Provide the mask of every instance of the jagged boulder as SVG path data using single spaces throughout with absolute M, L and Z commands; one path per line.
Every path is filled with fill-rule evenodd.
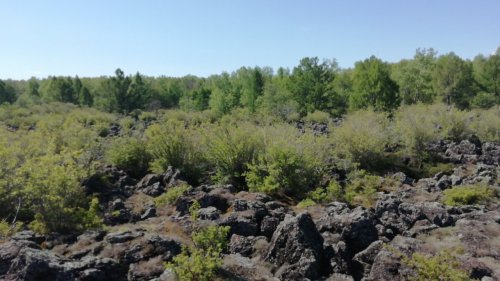
M 318 279 L 325 270 L 324 266 L 323 239 L 316 227 L 311 217 L 308 213 L 301 213 L 296 216 L 286 216 L 284 221 L 279 225 L 272 238 L 265 259 L 278 267 L 276 276 L 282 280 L 299 280 L 304 278 L 308 278 L 312 280 Z

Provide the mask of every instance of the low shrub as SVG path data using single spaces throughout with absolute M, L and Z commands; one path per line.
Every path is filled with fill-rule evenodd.
M 387 147 L 393 146 L 392 141 L 394 139 L 389 120 L 384 114 L 371 111 L 359 111 L 348 115 L 340 127 L 336 128 L 332 133 L 332 137 L 335 150 L 340 159 L 349 159 L 360 164 L 362 168 L 369 169 L 378 169 L 379 164 L 384 162 L 384 152 Z
M 172 187 L 167 190 L 166 192 L 159 196 L 154 199 L 155 205 L 159 207 L 164 206 L 168 204 L 172 204 L 186 192 L 190 189 L 190 186 L 186 184 L 180 184 L 182 185 Z
M 414 273 L 409 279 L 413 281 L 425 281 L 429 280 L 452 281 L 472 281 L 467 271 L 464 270 L 462 264 L 456 256 L 447 251 L 444 251 L 434 256 L 425 255 L 420 253 L 415 253 L 409 258 L 405 256 L 402 257 L 403 263 L 412 268 Z
M 316 202 L 313 200 L 309 198 L 305 198 L 307 199 L 304 199 L 297 204 L 297 207 L 302 209 L 312 206 L 316 205 Z
M 228 238 L 230 227 L 210 226 L 200 231 L 193 233 L 192 238 L 195 246 L 187 247 L 183 247 L 181 254 L 174 257 L 173 262 L 166 264 L 166 267 L 172 270 L 180 281 L 190 281 L 194 280 L 201 281 L 207 281 L 214 280 L 218 269 L 222 264 L 222 260 L 221 253 L 227 248 Z
M 488 186 L 484 185 L 471 185 L 467 186 L 456 186 L 443 192 L 442 202 L 447 205 L 451 206 L 470 205 L 480 204 L 492 199 L 496 197 L 496 193 L 494 189 Z
M 184 123 L 174 120 L 170 120 L 160 124 L 155 124 L 149 127 L 146 132 L 147 140 L 147 150 L 152 156 L 151 169 L 157 173 L 162 173 L 170 166 L 177 168 L 183 173 L 189 183 L 194 184 L 198 184 L 203 170 L 204 160 L 199 146 L 200 138 L 195 131 L 185 127 Z
M 146 145 L 144 141 L 134 138 L 121 138 L 116 140 L 107 152 L 106 156 L 109 162 L 118 168 L 126 171 L 135 178 L 141 178 L 149 171 L 149 164 L 151 157 L 146 148 Z
M 381 178 L 378 176 L 369 175 L 365 170 L 361 170 L 351 172 L 348 176 L 348 182 L 345 189 L 345 198 L 348 203 L 355 205 L 361 205 L 365 207 L 373 207 L 377 197 L 377 192 L 381 187 Z
M 16 222 L 13 224 L 10 223 L 3 219 L 4 220 L 0 220 L 0 240 L 5 239 L 13 235 L 19 231 L 23 228 L 23 223 L 21 222 Z
M 255 125 L 248 123 L 244 123 L 237 126 L 230 127 L 228 126 L 211 126 L 206 129 L 205 136 L 207 146 L 206 157 L 208 161 L 215 169 L 216 173 L 214 178 L 217 182 L 234 184 L 237 188 L 243 188 L 246 186 L 245 179 L 245 174 L 248 169 L 248 165 L 254 161 L 262 151 L 264 144 L 262 134 Z
M 249 170 L 246 174 L 246 179 L 248 186 L 251 191 L 262 192 L 275 195 L 279 193 L 283 193 L 289 195 L 300 195 L 300 193 L 306 192 L 316 177 L 313 169 L 302 155 L 301 155 L 291 147 L 287 146 L 274 145 L 267 148 L 265 152 L 258 157 L 254 162 L 248 165 Z
M 311 112 L 306 115 L 303 119 L 305 120 L 303 121 L 314 123 L 328 123 L 330 119 L 330 117 L 329 113 L 317 110 L 318 111 Z

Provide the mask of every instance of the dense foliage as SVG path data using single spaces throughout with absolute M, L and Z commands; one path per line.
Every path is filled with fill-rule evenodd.
M 210 226 L 199 231 L 193 233 L 192 238 L 194 245 L 190 247 L 184 247 L 181 253 L 174 258 L 172 263 L 167 263 L 167 268 L 171 268 L 179 281 L 189 281 L 193 280 L 202 281 L 206 281 L 213 280 L 216 274 L 217 270 L 222 264 L 221 254 L 227 247 L 228 241 L 229 227 L 215 226 Z
M 237 189 L 263 192 L 274 196 L 285 197 L 304 206 L 338 200 L 371 207 L 381 187 L 381 176 L 397 171 L 403 171 L 412 177 L 433 176 L 436 172 L 453 169 L 453 164 L 440 162 L 440 158 L 425 149 L 429 142 L 442 140 L 461 141 L 475 134 L 482 141 L 500 142 L 499 77 L 499 52 L 486 57 L 480 55 L 472 61 L 464 60 L 452 53 L 440 56 L 431 49 L 418 51 L 413 59 L 390 64 L 373 57 L 357 63 L 353 69 L 339 69 L 335 61 L 304 57 L 294 69 L 242 68 L 234 72 L 202 78 L 188 76 L 180 78 L 162 77 L 128 76 L 118 69 L 113 77 L 86 78 L 54 77 L 24 81 L 0 80 L 0 227 L 2 236 L 10 235 L 22 224 L 40 232 L 72 232 L 101 226 L 99 202 L 82 184 L 83 180 L 96 173 L 99 168 L 110 164 L 138 179 L 150 172 L 161 173 L 171 166 L 180 170 L 184 179 L 192 186 L 204 183 L 233 184 Z M 444 202 L 451 205 L 473 204 L 491 194 L 489 190 L 464 188 L 446 190 Z M 155 200 L 158 205 L 171 204 L 188 189 L 188 185 L 173 188 Z M 328 125 L 328 130 L 320 133 L 312 128 L 317 125 Z M 331 117 L 343 116 L 341 121 Z
M 117 69 L 114 76 L 93 78 L 52 77 L 17 81 L 10 80 L 0 81 L 0 103 L 15 103 L 24 106 L 46 102 L 67 102 L 79 105 L 93 107 L 110 112 L 131 113 L 138 109 L 155 110 L 161 108 L 178 108 L 188 111 L 203 111 L 209 109 L 217 115 L 225 115 L 242 107 L 250 113 L 258 112 L 275 115 L 289 120 L 321 110 L 337 117 L 349 110 L 369 108 L 379 111 L 391 111 L 402 105 L 440 101 L 462 108 L 488 108 L 500 103 L 500 51 L 488 56 L 479 55 L 471 61 L 463 59 L 453 53 L 439 55 L 432 49 L 418 49 L 414 58 L 390 64 L 374 56 L 356 63 L 353 69 L 340 69 L 334 59 L 321 61 L 316 57 L 304 57 L 292 70 L 281 68 L 275 71 L 271 68 L 243 67 L 231 73 L 224 73 L 203 78 L 193 76 L 177 77 L 147 77 L 138 73 L 127 76 L 121 69 Z

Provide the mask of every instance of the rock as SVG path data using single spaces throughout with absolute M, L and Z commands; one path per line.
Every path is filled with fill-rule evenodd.
M 112 211 L 118 211 L 124 209 L 125 209 L 125 205 L 123 201 L 124 200 L 117 198 L 119 199 L 115 199 L 111 204 L 110 209 Z
M 139 189 L 143 189 L 156 183 L 158 183 L 162 180 L 162 176 L 157 174 L 148 174 L 142 178 L 137 184 L 137 188 Z
M 418 207 L 420 208 L 422 212 L 429 221 L 438 226 L 442 227 L 451 226 L 454 222 L 453 217 L 449 215 L 445 207 L 441 204 L 437 202 L 424 202 L 420 203 Z
M 451 187 L 452 183 L 452 182 L 448 176 L 446 175 L 442 175 L 437 181 L 435 185 L 435 186 L 441 190 L 447 189 L 447 188 Z
M 161 185 L 160 181 L 146 187 L 140 190 L 145 194 L 154 197 L 155 197 L 159 196 L 165 192 L 165 187 Z
M 453 186 L 460 185 L 462 182 L 462 178 L 456 175 L 451 175 L 449 178 L 451 186 Z
M 325 280 L 326 281 L 354 281 L 354 278 L 351 276 L 343 274 L 337 273 L 333 273 L 330 277 Z
M 131 230 L 133 231 L 126 231 L 114 233 L 111 233 L 107 234 L 105 238 L 107 242 L 112 243 L 121 243 L 129 241 L 142 236 L 144 235 L 144 232 L 140 231 L 135 231 Z
M 33 242 L 37 244 L 40 244 L 45 241 L 45 237 L 42 235 L 41 235 L 29 230 L 24 230 L 26 231 L 21 231 L 16 233 L 16 234 L 11 237 L 12 240 L 24 240 Z
M 433 230 L 439 227 L 428 220 L 424 219 L 425 220 L 420 220 L 415 223 L 412 228 L 402 233 L 405 236 L 414 238 L 418 235 L 428 233 Z
M 497 165 L 497 167 L 500 163 L 500 145 L 496 143 L 488 142 L 487 142 L 482 145 L 482 154 L 479 159 L 482 162 L 489 165 Z
M 156 208 L 154 207 L 149 207 L 151 208 L 147 208 L 145 212 L 140 216 L 140 219 L 143 220 L 157 216 L 156 215 Z
M 296 280 L 304 278 L 308 278 L 314 280 L 320 277 L 325 268 L 322 266 L 324 261 L 323 244 L 323 239 L 308 213 L 299 213 L 296 217 L 290 216 L 286 216 L 284 221 L 278 227 L 272 237 L 265 260 L 271 262 L 279 267 L 276 276 L 283 280 Z
M 390 177 L 395 180 L 402 184 L 412 185 L 412 184 L 414 180 L 406 175 L 406 174 L 402 172 L 399 172 L 394 174 Z
M 399 281 L 408 280 L 409 269 L 401 263 L 400 256 L 396 252 L 403 254 L 410 255 L 421 247 L 421 243 L 418 239 L 404 237 L 400 236 L 396 236 L 392 242 L 388 244 L 390 248 L 382 248 L 376 256 L 372 265 L 368 279 L 369 280 L 376 280 Z
M 271 216 L 267 216 L 263 218 L 263 219 L 260 226 L 260 233 L 267 238 L 270 239 L 278 226 L 281 220 L 279 218 Z
M 169 187 L 178 185 L 179 183 L 184 182 L 184 179 L 179 169 L 176 169 L 171 166 L 168 166 L 166 171 L 162 174 L 160 175 L 161 179 L 161 181 L 165 187 Z
M 362 269 L 364 273 L 363 275 L 366 276 L 370 273 L 371 269 L 371 267 L 378 253 L 381 251 L 384 244 L 382 241 L 378 240 L 369 245 L 366 249 L 358 253 L 354 256 L 353 261 L 357 262 Z
M 280 281 L 280 279 L 273 277 L 273 275 L 267 267 L 258 263 L 257 261 L 242 256 L 238 254 L 230 254 L 224 257 L 222 267 L 221 265 L 222 280 L 229 280 L 262 281 Z
M 257 236 L 259 229 L 259 225 L 255 222 L 250 219 L 240 216 L 236 213 L 232 213 L 226 218 L 222 219 L 219 223 L 219 225 L 224 226 L 230 226 L 230 235 L 237 234 L 243 236 Z
M 127 275 L 127 279 L 130 281 L 148 281 L 152 279 L 160 276 L 164 272 L 165 268 L 164 264 L 160 257 L 156 257 L 148 260 L 147 261 L 143 261 L 136 263 L 130 265 Z
M 217 220 L 220 216 L 219 210 L 217 208 L 210 206 L 212 207 L 203 208 L 199 209 L 198 212 L 198 218 L 202 219 L 203 220 Z
M 472 258 L 465 261 L 463 265 L 462 264 L 463 268 L 470 272 L 469 276 L 471 279 L 478 280 L 482 279 L 484 277 L 492 277 L 494 273 L 492 269 L 488 267 L 483 263 L 477 259 Z

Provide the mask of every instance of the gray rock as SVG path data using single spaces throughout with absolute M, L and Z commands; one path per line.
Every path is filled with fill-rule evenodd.
M 214 207 L 210 206 L 211 207 L 202 208 L 198 210 L 198 218 L 202 219 L 203 220 L 216 220 L 220 217 L 220 213 L 218 209 Z
M 322 267 L 324 257 L 323 248 L 323 239 L 317 229 L 308 213 L 299 213 L 296 217 L 290 216 L 286 216 L 284 221 L 279 225 L 272 238 L 265 259 L 279 267 L 276 276 L 283 280 L 297 280 L 307 278 L 314 280 L 320 277 L 321 273 L 325 268 Z
M 26 231 L 21 231 L 12 236 L 11 239 L 16 240 L 24 240 L 34 242 L 34 243 L 39 244 L 45 241 L 45 237 L 42 235 L 41 235 L 29 230 L 24 230 Z
M 140 231 L 122 231 L 124 232 L 111 233 L 107 234 L 105 238 L 106 241 L 113 244 L 114 243 L 121 243 L 129 241 L 135 239 L 144 235 L 144 232 Z

